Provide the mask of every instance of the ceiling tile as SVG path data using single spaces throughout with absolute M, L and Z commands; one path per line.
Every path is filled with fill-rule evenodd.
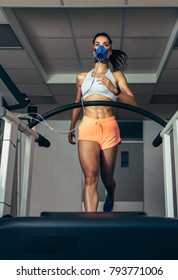
M 178 50 L 173 50 L 171 54 L 167 63 L 166 68 L 178 68 Z
M 140 108 L 143 104 L 149 104 L 151 97 L 151 95 L 146 95 L 142 94 L 144 95 L 139 95 L 135 94 L 135 96 L 136 100 L 139 105 Z
M 80 65 L 78 60 L 76 59 L 42 59 L 41 62 L 47 74 L 64 74 L 62 73 L 68 74 L 73 73 L 75 74 L 81 71 Z
M 168 9 L 156 9 L 146 8 L 144 9 L 126 9 L 125 12 L 125 31 L 124 35 L 127 37 L 165 37 L 169 36 L 170 33 L 173 27 L 177 14 L 177 10 L 172 8 L 172 9 L 166 8 Z
M 23 50 L 0 50 L 0 64 L 5 68 L 35 68 L 34 64 L 32 62 L 25 51 Z
M 94 59 L 93 58 L 91 59 L 82 59 L 81 61 L 81 65 L 84 72 L 90 71 L 90 70 L 94 68 Z
M 29 95 L 33 96 L 31 95 L 37 95 L 42 96 L 42 95 L 46 96 L 47 95 L 51 96 L 51 94 L 50 90 L 47 85 L 43 84 L 17 84 L 17 86 L 21 92 L 25 93 L 28 96 Z
M 178 83 L 170 83 L 172 84 L 168 83 L 167 84 L 165 83 L 161 83 L 157 85 L 154 91 L 154 94 L 159 95 L 165 94 L 168 95 L 168 94 L 173 95 L 178 94 Z
M 160 59 L 155 59 L 148 58 L 144 59 L 128 59 L 127 73 L 154 73 L 156 72 L 160 62 Z
M 93 38 L 96 33 L 100 32 L 104 32 L 108 33 L 111 37 L 117 36 L 121 36 L 122 26 L 122 11 L 119 9 L 111 9 L 109 8 L 105 9 L 99 8 L 101 9 L 94 9 L 90 8 L 92 9 L 71 9 L 70 12 L 70 17 L 72 24 L 72 26 L 75 36 L 87 38 L 88 37 Z M 89 21 L 85 20 L 89 18 Z
M 6 7 L 8 6 L 13 7 L 11 6 L 16 7 L 16 6 L 23 7 L 33 7 L 46 6 L 47 4 L 47 7 L 52 6 L 60 5 L 59 0 L 29 0 L 31 1 L 23 0 L 1 0 L 1 5 Z
M 165 48 L 167 41 L 167 39 L 153 38 L 155 39 L 147 38 L 143 38 L 127 39 L 127 38 L 123 40 L 123 49 L 127 54 L 129 58 L 156 58 L 161 57 Z
M 42 78 L 36 69 L 7 69 L 7 72 L 13 81 L 18 84 L 18 83 L 22 83 L 22 84 L 26 83 L 33 84 L 38 83 L 42 83 L 44 82 Z
M 84 0 L 86 1 L 80 0 L 63 0 L 65 6 L 93 6 L 91 7 L 98 6 L 102 7 L 107 6 L 107 7 L 110 6 L 120 6 L 125 4 L 125 0 L 109 0 L 111 1 L 106 0 L 102 0 L 98 1 L 94 0 Z
M 26 9 L 20 8 L 22 9 L 14 9 L 15 14 L 18 19 L 18 20 L 23 27 L 23 30 L 28 33 L 28 37 L 56 37 L 60 36 L 65 37 L 71 37 L 71 31 L 69 23 L 67 18 L 65 9 L 55 8 L 40 8 L 36 9 L 30 8 Z
M 55 96 L 61 95 L 64 96 L 72 96 L 73 100 L 75 99 L 76 95 L 76 85 L 68 84 L 55 84 L 57 85 L 53 84 L 55 85 L 49 85 L 49 87 L 54 97 Z
M 62 39 L 56 38 L 58 39 L 48 38 L 40 38 L 36 39 L 31 39 L 31 42 L 34 49 L 36 53 L 40 59 L 43 58 L 75 58 L 78 56 L 77 55 L 74 44 L 72 39 Z
M 177 103 L 178 105 L 178 93 L 177 95 L 165 94 L 163 95 L 159 94 L 161 95 L 156 95 L 154 94 L 151 99 L 150 102 L 150 104 L 164 104 L 162 103 L 169 104 L 175 104 Z
M 143 1 L 137 0 L 128 0 L 128 6 L 133 6 L 135 5 L 140 7 L 141 6 L 153 6 L 157 7 L 162 6 L 160 7 L 169 6 L 167 7 L 173 6 L 177 6 L 178 4 L 177 0 L 168 0 L 170 1 L 166 0 L 141 0 Z
M 178 69 L 165 69 L 162 74 L 159 81 L 161 83 L 178 83 Z
M 137 95 L 152 95 L 152 93 L 154 89 L 155 85 L 153 84 L 129 84 L 129 85 L 133 92 Z
M 80 58 L 91 58 L 89 59 L 93 58 L 93 47 L 92 40 L 94 39 L 88 38 L 78 38 L 80 39 L 76 39 L 76 40 L 78 51 Z

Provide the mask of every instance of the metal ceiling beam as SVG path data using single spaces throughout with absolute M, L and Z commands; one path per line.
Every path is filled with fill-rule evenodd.
M 178 14 L 173 28 L 168 41 L 164 52 L 159 65 L 157 71 L 156 76 L 156 80 L 158 80 L 163 71 L 168 60 L 172 51 L 176 40 L 178 35 Z
M 4 8 L 3 10 L 4 14 L 5 15 L 15 34 L 29 56 L 34 64 L 38 70 L 44 81 L 48 81 L 48 77 L 44 69 L 34 51 L 30 43 L 23 30 L 14 13 L 12 9 L 8 8 Z

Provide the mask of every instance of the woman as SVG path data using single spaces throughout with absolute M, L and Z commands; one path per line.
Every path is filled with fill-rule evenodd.
M 83 119 L 81 125 L 79 126 L 78 141 L 78 152 L 80 164 L 85 177 L 84 196 L 84 201 L 85 211 L 89 212 L 93 212 L 97 211 L 98 203 L 98 194 L 97 189 L 99 177 L 99 171 L 103 183 L 107 191 L 106 202 L 105 200 L 103 211 L 108 212 L 112 211 L 114 204 L 114 195 L 116 184 L 114 178 L 113 178 L 116 160 L 118 145 L 121 141 L 119 128 L 113 113 L 113 107 L 107 106 L 89 106 L 85 107 Z M 85 101 L 118 101 L 130 104 L 131 105 L 136 105 L 136 102 L 132 92 L 129 88 L 125 77 L 123 71 L 126 65 L 126 61 L 127 55 L 120 51 L 112 50 L 112 41 L 107 33 L 97 33 L 93 40 L 93 52 L 95 59 L 94 69 L 87 73 L 79 73 L 76 78 L 77 90 L 76 102 L 81 102 L 82 98 Z M 74 140 L 75 134 L 74 130 L 82 108 L 75 108 L 72 112 L 72 116 L 70 128 L 70 132 L 68 135 L 69 143 L 75 144 Z M 112 73 L 109 67 L 109 63 L 111 63 L 113 68 Z

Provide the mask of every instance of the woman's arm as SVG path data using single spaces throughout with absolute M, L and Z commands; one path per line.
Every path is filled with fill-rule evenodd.
M 118 98 L 119 101 L 125 103 L 135 106 L 137 106 L 137 104 L 133 93 L 129 87 L 126 79 L 124 75 L 121 71 L 118 71 L 113 73 L 114 77 L 115 77 L 116 83 L 118 86 L 121 92 L 119 93 Z
M 77 75 L 76 80 L 77 91 L 76 98 L 75 102 L 78 103 L 76 102 L 81 102 L 81 95 L 82 97 L 81 89 L 81 85 L 85 77 L 84 73 L 81 73 Z M 78 119 L 80 115 L 81 109 L 82 108 L 76 108 L 72 110 L 72 115 L 71 119 L 70 130 L 73 130 L 75 127 Z M 73 144 L 77 144 L 75 143 L 77 142 L 73 141 L 73 138 L 75 138 L 75 131 L 70 131 L 68 135 L 68 137 L 69 143 Z
M 137 106 L 137 104 L 133 93 L 129 87 L 126 79 L 124 75 L 121 71 L 116 71 L 118 72 L 113 72 L 113 74 L 116 84 L 116 86 L 112 83 L 110 79 L 104 75 L 101 76 L 101 80 L 97 83 L 105 85 L 114 95 L 117 95 L 119 101 L 125 103 L 135 106 Z

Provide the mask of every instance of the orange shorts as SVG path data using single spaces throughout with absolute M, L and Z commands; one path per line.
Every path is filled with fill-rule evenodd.
M 88 117 L 84 116 L 81 124 L 79 127 L 78 136 L 78 140 L 86 140 L 95 141 L 100 145 L 100 149 L 102 150 L 110 148 L 115 146 L 119 143 L 121 142 L 120 134 L 120 130 L 117 122 L 114 116 L 102 119 L 95 119 Z

